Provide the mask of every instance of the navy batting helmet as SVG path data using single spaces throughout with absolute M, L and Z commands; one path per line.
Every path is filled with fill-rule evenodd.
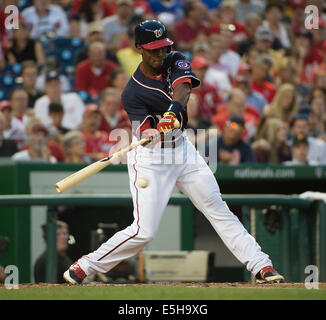
M 167 31 L 165 27 L 161 22 L 154 20 L 146 20 L 138 25 L 135 29 L 135 45 L 139 45 L 145 49 L 149 49 L 150 50 L 173 45 L 173 41 L 167 37 Z

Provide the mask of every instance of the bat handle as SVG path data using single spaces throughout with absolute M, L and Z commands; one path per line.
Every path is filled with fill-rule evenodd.
M 175 118 L 174 123 L 174 128 L 180 128 L 180 123 L 177 118 L 176 120 Z

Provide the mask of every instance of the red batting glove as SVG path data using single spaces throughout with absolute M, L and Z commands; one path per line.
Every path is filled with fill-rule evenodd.
M 174 127 L 174 123 L 176 116 L 173 112 L 165 112 L 163 115 L 163 117 L 159 122 L 157 125 L 157 130 L 160 132 L 166 133 L 168 131 L 172 130 Z

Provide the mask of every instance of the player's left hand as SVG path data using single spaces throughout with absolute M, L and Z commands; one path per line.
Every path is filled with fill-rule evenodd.
M 166 132 L 170 131 L 174 128 L 174 124 L 176 116 L 174 112 L 165 112 L 162 119 L 161 119 L 157 125 L 157 130 L 160 132 L 166 133 Z

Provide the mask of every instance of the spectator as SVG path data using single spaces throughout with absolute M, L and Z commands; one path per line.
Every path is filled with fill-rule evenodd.
M 70 130 L 62 126 L 62 120 L 64 116 L 64 109 L 61 103 L 57 102 L 51 102 L 49 105 L 49 117 L 51 118 L 52 122 L 52 123 L 48 128 L 52 133 L 52 135 L 58 137 L 58 141 L 60 140 L 61 136 L 68 132 Z
M 264 20 L 263 25 L 269 28 L 273 33 L 279 40 L 283 48 L 290 48 L 293 41 L 293 39 L 291 31 L 285 24 L 281 22 L 283 15 L 284 6 L 281 0 L 268 0 L 266 6 L 265 10 L 265 14 L 266 20 Z
M 217 35 L 211 35 L 209 39 L 210 47 L 209 63 L 209 67 L 205 75 L 204 81 L 214 86 L 215 89 L 218 90 L 219 94 L 222 98 L 231 90 L 232 86 L 228 76 L 226 72 L 218 69 L 216 63 L 219 59 L 222 53 L 222 47 L 221 38 Z
M 56 163 L 57 161 L 55 157 L 51 155 L 51 151 L 47 145 L 45 136 L 47 135 L 48 131 L 38 118 L 31 118 L 28 122 L 26 126 L 26 131 L 28 143 L 27 149 L 20 151 L 16 153 L 12 156 L 12 160 L 17 161 L 31 161 L 51 163 Z
M 1 41 L 0 39 L 0 70 L 4 69 L 6 65 L 6 63 L 2 48 Z
M 184 6 L 183 2 L 181 2 L 177 0 L 159 0 L 161 1 L 155 0 L 149 0 L 149 3 L 154 14 L 157 15 L 164 13 L 169 13 L 172 17 L 173 21 L 177 21 L 183 18 L 184 17 L 184 13 L 183 6 Z
M 15 141 L 10 139 L 11 140 L 3 138 L 3 134 L 5 129 L 5 118 L 1 111 L 0 113 L 0 157 L 10 157 L 15 153 L 18 151 L 17 145 Z
M 56 279 L 56 283 L 64 283 L 65 281 L 62 276 L 65 270 L 70 266 L 72 262 L 71 258 L 67 255 L 69 236 L 69 231 L 68 226 L 64 221 L 56 220 L 56 244 L 57 258 Z M 46 281 L 46 262 L 47 254 L 45 250 L 38 258 L 35 263 L 34 268 L 34 278 L 36 283 L 40 282 L 45 283 Z M 43 239 L 47 242 L 46 226 L 42 224 L 43 235 Z
M 318 72 L 322 71 L 326 71 L 326 40 L 325 40 L 322 47 L 321 55 L 323 59 L 322 60 L 317 66 L 312 69 L 310 79 L 310 83 L 312 83 L 312 85 L 315 81 L 315 77 Z M 326 32 L 325 30 L 325 34 L 326 36 Z
M 184 3 L 184 19 L 177 22 L 174 27 L 174 39 L 178 50 L 191 52 L 196 42 L 205 41 L 209 34 L 210 33 L 208 25 L 204 22 L 202 20 L 204 13 L 204 9 L 202 4 L 198 1 L 189 1 Z
M 300 135 L 301 135 L 307 138 L 309 145 L 308 158 L 308 162 L 315 163 L 319 165 L 326 165 L 326 143 L 323 141 L 314 137 L 309 136 L 309 126 L 308 119 L 306 114 L 295 114 L 290 124 L 291 132 L 294 137 Z
M 316 73 L 314 80 L 314 87 L 317 88 L 321 89 L 325 94 L 326 92 L 326 70 L 321 70 Z
M 120 97 L 129 79 L 125 71 L 121 68 L 118 68 L 114 70 L 110 73 L 109 80 L 110 82 L 112 87 L 116 89 L 118 92 L 118 93 Z M 122 109 L 122 104 L 121 107 Z
M 85 144 L 83 136 L 81 132 L 76 130 L 74 130 L 67 132 L 62 138 L 62 144 L 64 155 L 64 162 L 69 163 L 88 163 L 93 162 L 91 158 L 85 155 Z
M 246 140 L 250 139 L 255 133 L 259 120 L 259 114 L 257 110 L 253 107 L 246 105 L 246 98 L 245 94 L 241 90 L 237 88 L 233 88 L 229 95 L 227 102 L 219 107 L 217 114 L 213 118 L 211 123 L 216 124 L 222 133 L 226 124 L 232 116 L 236 116 L 243 117 L 245 122 L 245 127 L 242 133 L 242 138 Z
M 128 144 L 131 138 L 131 124 L 129 120 L 128 116 L 124 110 L 125 109 L 119 109 L 121 103 L 120 98 L 121 94 L 117 90 L 113 88 L 106 88 L 101 94 L 100 105 L 100 109 L 102 117 L 100 126 L 100 130 L 104 131 L 110 135 L 111 132 L 116 129 L 122 129 L 121 135 L 121 139 L 124 139 L 126 144 Z
M 230 40 L 226 39 L 231 37 L 224 33 L 219 35 L 210 35 L 210 41 L 211 49 L 215 50 L 216 55 L 213 60 L 212 52 L 211 59 L 211 67 L 217 70 L 222 71 L 229 75 L 230 77 L 234 77 L 237 74 L 241 61 L 239 54 L 229 49 Z
M 19 121 L 18 121 L 13 117 L 12 112 L 12 107 L 10 102 L 8 101 L 4 101 L 0 103 L 0 109 L 2 116 L 3 114 L 4 123 L 3 138 L 9 140 L 14 140 L 17 145 L 18 149 L 24 145 L 26 136 L 25 135 L 25 126 Z
M 210 58 L 210 47 L 209 43 L 205 41 L 206 42 L 198 42 L 194 45 L 193 50 L 193 57 L 199 56 L 202 57 L 206 58 L 208 61 Z
M 262 14 L 264 10 L 264 5 L 261 1 L 255 0 L 237 0 L 235 6 L 235 7 L 237 11 L 237 20 L 240 22 L 244 23 L 252 13 L 258 16 L 262 15 Z
M 309 127 L 309 136 L 317 137 L 318 133 L 316 129 L 316 118 L 313 110 L 310 105 L 306 104 L 307 105 L 301 105 L 297 113 L 304 114 L 307 116 Z
M 238 88 L 242 90 L 246 96 L 246 105 L 250 105 L 256 109 L 259 112 L 260 116 L 263 112 L 263 111 L 267 104 L 267 102 L 263 95 L 258 92 L 251 89 L 251 85 L 250 74 L 249 72 L 247 75 L 243 72 L 239 72 L 237 76 L 234 78 L 234 82 L 233 83 L 234 87 Z M 248 64 L 241 67 L 242 68 L 249 68 Z
M 210 122 L 212 118 L 217 112 L 218 105 L 221 101 L 221 100 L 215 87 L 205 81 L 205 75 L 208 69 L 209 64 L 207 59 L 203 57 L 197 56 L 191 62 L 193 70 L 200 81 L 201 82 L 199 86 L 195 88 L 192 92 L 197 96 L 198 102 L 198 116 Z
M 283 121 L 289 125 L 293 117 L 298 111 L 297 95 L 296 94 L 295 87 L 291 84 L 282 84 L 278 90 L 271 104 L 264 109 L 264 114 L 269 117 L 275 117 Z
M 325 5 L 325 4 L 324 0 L 308 0 L 308 4 L 311 5 L 313 5 L 317 7 L 319 12 L 320 17 L 324 20 L 326 20 Z
M 283 60 L 278 71 L 277 78 L 274 80 L 278 88 L 283 84 L 291 84 L 295 86 L 298 101 L 298 105 L 308 103 L 308 100 L 311 94 L 311 89 L 312 89 L 310 85 L 300 83 L 299 78 L 298 68 L 296 63 L 293 57 L 287 57 L 283 59 Z
M 28 95 L 26 91 L 22 88 L 18 87 L 15 87 L 11 92 L 9 97 L 12 110 L 13 120 L 13 127 L 21 128 L 23 131 L 26 123 L 27 123 L 29 115 L 33 114 L 32 110 L 28 111 Z
M 103 9 L 103 5 L 104 1 L 100 0 L 86 0 L 88 1 L 83 0 L 78 10 L 78 16 L 80 17 L 80 21 L 79 25 L 81 38 L 86 38 L 88 32 L 89 24 L 96 22 L 98 22 L 107 16 L 107 11 L 106 13 Z
M 260 16 L 256 13 L 252 13 L 247 16 L 247 17 L 245 21 L 245 29 L 247 37 L 245 39 L 238 43 L 236 50 L 239 54 L 241 56 L 242 56 L 248 52 L 249 48 L 255 44 L 255 35 L 258 28 L 262 24 L 262 20 Z
M 193 129 L 195 131 L 198 129 L 206 129 L 210 127 L 212 125 L 210 121 L 206 119 L 201 117 L 199 113 L 199 109 L 200 101 L 198 97 L 195 93 L 191 93 L 187 107 L 188 117 L 187 128 Z
M 54 71 L 58 73 L 61 86 L 63 92 L 68 92 L 72 91 L 71 85 L 67 76 L 61 73 L 61 66 L 59 58 L 55 56 L 48 56 L 46 59 L 42 72 L 38 77 L 36 83 L 36 89 L 42 92 L 44 92 L 46 79 L 46 75 L 50 72 Z
M 297 60 L 296 62 L 299 73 L 300 80 L 303 84 L 307 84 L 311 81 L 312 75 L 312 70 L 317 66 L 322 63 L 323 59 L 318 50 L 313 49 L 312 44 L 313 44 L 312 35 L 310 31 L 303 29 L 295 33 L 295 51 Z
M 81 124 L 84 107 L 84 104 L 78 94 L 72 92 L 70 93 L 62 93 L 61 85 L 59 75 L 56 71 L 50 71 L 46 76 L 45 90 L 45 94 L 35 102 L 34 111 L 36 116 L 41 119 L 45 126 L 49 126 L 52 124 L 52 120 L 49 115 L 49 104 L 52 102 L 60 102 L 63 106 L 64 110 L 64 114 L 62 122 L 62 126 L 70 130 L 75 129 Z
M 117 0 L 117 10 L 115 15 L 106 18 L 102 20 L 103 25 L 104 29 L 104 39 L 108 49 L 115 51 L 119 48 L 120 43 L 123 37 L 128 31 L 128 22 L 134 11 L 133 6 L 133 0 Z
M 318 29 L 311 29 L 311 31 L 313 39 L 312 50 L 314 51 L 318 51 L 318 54 L 321 56 L 324 51 L 324 49 L 323 44 L 325 40 L 326 26 L 326 17 L 322 18 L 322 14 L 320 10 L 319 13 Z
M 307 1 L 305 0 L 289 0 L 292 11 L 291 20 L 291 29 L 293 34 L 302 29 L 305 28 L 305 8 L 307 5 Z
M 299 135 L 294 137 L 293 142 L 291 149 L 292 153 L 292 160 L 284 162 L 284 164 L 289 165 L 317 165 L 319 164 L 312 160 L 308 160 L 309 145 L 307 137 L 306 137 L 302 135 Z
M 238 116 L 232 116 L 226 123 L 222 136 L 219 137 L 217 141 L 217 161 L 218 163 L 234 165 L 241 163 L 255 162 L 254 154 L 250 146 L 247 142 L 243 141 L 241 137 L 242 137 L 245 123 L 243 118 Z
M 247 38 L 245 31 L 245 26 L 243 22 L 239 22 L 237 15 L 237 10 L 234 1 L 230 0 L 227 0 L 222 2 L 219 8 L 218 15 L 218 23 L 213 23 L 210 29 L 213 34 L 215 33 L 222 34 L 222 32 L 226 32 L 228 37 L 227 41 L 229 49 L 235 49 L 236 44 Z
M 98 160 L 104 157 L 109 155 L 110 150 L 115 143 L 110 141 L 109 135 L 107 132 L 100 130 L 101 122 L 101 114 L 100 110 L 96 104 L 90 104 L 85 107 L 84 116 L 83 114 L 82 132 L 85 144 L 85 154 L 94 160 Z
M 19 29 L 14 29 L 13 33 L 13 37 L 8 48 L 6 56 L 7 56 L 7 60 L 10 64 L 21 63 L 27 60 L 31 60 L 35 62 L 39 65 L 43 64 L 45 60 L 45 54 L 42 45 L 39 41 L 33 39 L 29 37 L 29 32 L 26 27 L 24 20 L 20 18 L 19 23 Z
M 255 63 L 252 67 L 252 90 L 256 91 L 262 94 L 269 103 L 272 102 L 276 92 L 276 86 L 268 80 L 268 76 L 271 68 L 272 68 L 272 61 L 268 55 L 262 54 L 256 58 Z
M 242 65 L 245 64 L 249 65 L 251 72 L 252 70 L 252 69 L 255 64 L 256 59 L 260 56 L 262 52 L 257 46 L 254 45 L 250 47 L 249 48 L 247 53 L 243 55 L 241 63 Z
M 38 40 L 41 36 L 45 36 L 51 34 L 57 37 L 61 36 L 62 37 L 68 36 L 70 31 L 69 26 L 68 20 L 65 13 L 62 8 L 56 5 L 51 5 L 49 0 L 34 0 L 34 5 L 23 10 L 22 15 L 25 21 L 31 37 Z
M 43 94 L 41 91 L 36 88 L 36 83 L 38 75 L 38 70 L 37 66 L 35 62 L 30 60 L 26 60 L 22 65 L 22 69 L 21 73 L 22 79 L 22 87 L 24 88 L 28 95 L 28 108 L 33 110 L 36 100 L 42 96 Z
M 141 56 L 138 51 L 137 51 L 135 46 L 134 31 L 134 25 L 131 25 L 128 30 L 127 35 L 128 46 L 119 50 L 118 49 L 117 56 L 118 60 L 122 68 L 124 69 L 128 76 L 131 76 L 135 71 L 142 60 Z
M 320 135 L 324 136 L 326 133 L 326 104 L 324 95 L 319 95 L 313 96 L 310 103 L 313 111 L 315 115 L 315 128 L 317 132 L 317 137 L 321 136 Z
M 263 116 L 258 126 L 254 141 L 251 146 L 255 154 L 256 161 L 260 163 L 281 163 L 287 161 L 291 159 L 291 152 L 290 147 L 287 140 L 287 124 L 281 120 L 276 118 L 268 118 Z
M 278 48 L 280 46 L 278 45 L 279 41 L 278 40 L 268 28 L 264 26 L 259 26 L 256 31 L 255 36 L 255 46 L 259 49 L 259 53 L 263 53 L 268 55 L 272 60 L 273 64 L 271 71 L 271 74 L 274 74 L 278 69 L 281 63 L 284 56 L 282 51 L 278 50 L 274 50 L 274 48 Z
M 100 42 L 95 42 L 89 45 L 89 58 L 83 61 L 77 65 L 76 70 L 75 76 L 76 80 L 75 85 L 75 89 L 78 91 L 87 91 L 90 96 L 94 99 L 98 98 L 101 91 L 107 87 L 111 85 L 109 81 L 109 76 L 112 71 L 118 67 L 116 64 L 106 59 L 106 49 L 104 44 Z
M 210 121 L 204 118 L 199 115 L 199 109 L 200 103 L 199 96 L 194 93 L 191 93 L 189 99 L 187 106 L 187 113 L 188 117 L 187 128 L 187 135 L 190 140 L 194 145 L 198 147 L 201 143 L 203 146 L 208 135 L 207 130 L 203 131 L 198 131 L 198 129 L 207 129 L 213 126 Z
M 77 50 L 75 61 L 76 61 L 76 65 L 88 58 L 89 46 L 93 43 L 97 42 L 101 42 L 104 43 L 104 29 L 101 23 L 97 21 L 96 22 L 90 23 L 88 25 L 88 32 L 86 40 L 86 46 L 78 51 Z M 115 63 L 119 63 L 115 53 L 108 49 L 106 51 L 106 59 L 111 61 Z

